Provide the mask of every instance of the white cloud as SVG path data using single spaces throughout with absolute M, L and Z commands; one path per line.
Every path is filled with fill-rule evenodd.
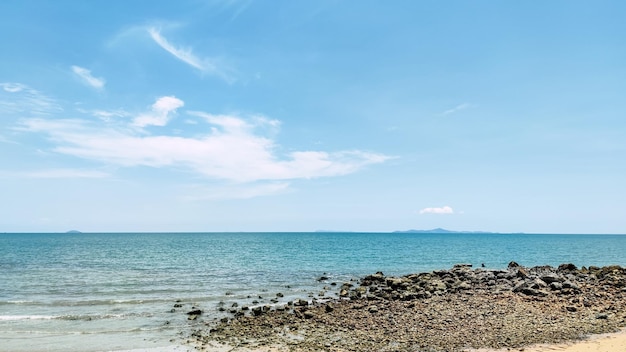
M 168 123 L 171 116 L 176 110 L 184 105 L 183 101 L 173 96 L 165 96 L 158 99 L 151 107 L 151 112 L 142 114 L 136 117 L 133 121 L 133 125 L 139 127 L 144 127 L 149 125 L 160 126 L 164 126 Z
M 355 172 L 368 165 L 385 162 L 389 157 L 381 154 L 358 151 L 327 152 L 323 151 L 296 151 L 280 155 L 280 149 L 268 135 L 274 134 L 280 125 L 279 121 L 257 116 L 247 119 L 231 115 L 215 115 L 194 111 L 193 116 L 201 117 L 210 127 L 210 132 L 192 137 L 175 136 L 163 134 L 154 135 L 128 127 L 154 125 L 161 126 L 167 123 L 170 114 L 185 103 L 175 97 L 161 97 L 152 107 L 152 113 L 140 115 L 127 127 L 73 119 L 62 119 L 48 120 L 36 118 L 22 120 L 19 130 L 46 134 L 56 146 L 52 151 L 113 165 L 129 167 L 138 166 L 185 168 L 210 178 L 242 183 L 339 176 Z
M 153 40 L 162 48 L 183 62 L 201 71 L 201 72 L 217 76 L 225 80 L 231 84 L 235 79 L 232 77 L 231 70 L 223 65 L 218 65 L 217 60 L 208 58 L 200 58 L 193 53 L 191 48 L 183 48 L 177 47 L 161 35 L 160 31 L 153 27 L 148 29 L 148 32 Z
M 454 214 L 454 209 L 448 206 L 444 206 L 442 207 L 431 207 L 425 208 L 419 211 L 419 214 Z
M 94 77 L 91 73 L 91 71 L 85 68 L 78 66 L 71 66 L 73 72 L 79 77 L 87 84 L 92 87 L 98 89 L 103 89 L 105 84 L 105 79 L 101 78 Z
M 473 107 L 473 105 L 468 103 L 463 103 L 458 105 L 453 108 L 447 110 L 442 113 L 443 116 L 453 114 L 460 111 Z

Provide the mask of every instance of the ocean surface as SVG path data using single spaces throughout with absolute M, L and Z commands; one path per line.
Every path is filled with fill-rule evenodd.
M 579 266 L 626 265 L 626 235 L 466 234 L 354 233 L 85 233 L 13 234 L 0 234 L 0 352 L 16 351 L 186 351 L 185 338 L 195 326 L 213 322 L 225 316 L 220 308 L 228 310 L 233 304 L 244 305 L 284 304 L 293 298 L 334 297 L 333 288 L 347 281 L 380 271 L 388 275 L 398 275 L 449 268 L 456 263 L 467 263 L 488 268 L 504 268 L 513 260 L 525 266 L 573 263 Z M 188 320 L 186 314 L 193 306 L 205 311 L 199 320 Z M 321 276 L 326 276 L 329 280 L 317 281 Z

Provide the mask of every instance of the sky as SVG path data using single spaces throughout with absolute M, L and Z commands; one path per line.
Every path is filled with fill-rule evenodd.
M 68 1 L 4 0 L 0 2 L 0 232 L 62 232 L 74 229 L 87 232 L 164 231 L 382 231 L 442 228 L 463 231 L 626 234 L 626 2 L 561 0 L 501 1 L 402 0 L 388 1 L 290 0 Z

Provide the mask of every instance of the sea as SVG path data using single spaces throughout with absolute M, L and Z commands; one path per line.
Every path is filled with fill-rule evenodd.
M 380 271 L 387 275 L 399 275 L 450 268 L 459 263 L 494 269 L 504 269 L 511 260 L 525 266 L 573 264 L 579 266 L 626 265 L 626 235 L 446 233 L 351 233 L 317 232 L 313 233 L 0 233 L 0 352 L 45 351 L 83 352 L 110 351 L 158 352 L 194 350 L 187 342 L 190 332 L 229 316 L 228 310 L 265 305 L 280 306 L 293 299 L 321 300 L 335 297 L 340 284 Z M 193 321 L 186 312 L 201 309 L 203 314 Z

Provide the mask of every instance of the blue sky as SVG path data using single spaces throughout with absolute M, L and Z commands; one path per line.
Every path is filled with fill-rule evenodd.
M 626 233 L 626 10 L 624 1 L 203 1 L 9 1 L 0 1 L 0 231 L 313 231 L 318 230 L 383 231 L 435 228 L 505 232 Z

